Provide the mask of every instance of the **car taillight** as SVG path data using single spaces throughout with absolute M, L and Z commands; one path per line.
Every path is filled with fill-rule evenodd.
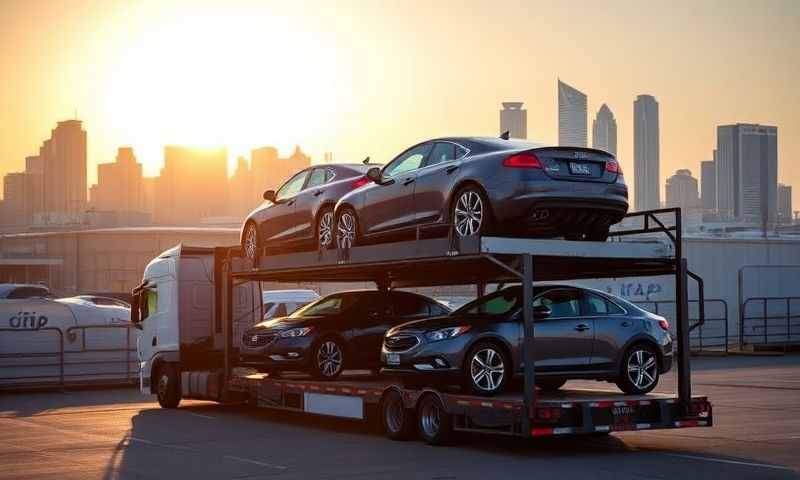
M 355 189 L 365 185 L 371 181 L 365 176 L 363 176 L 356 180 L 351 186 L 352 189 Z
M 503 161 L 503 166 L 513 168 L 527 168 L 542 169 L 543 167 L 539 159 L 535 154 L 528 152 L 523 152 L 510 156 Z
M 670 327 L 670 326 L 669 322 L 665 319 L 659 319 L 658 321 L 659 325 L 663 330 L 668 331 L 669 331 Z
M 606 164 L 605 171 L 613 173 L 617 173 L 617 175 L 621 176 L 624 174 L 620 165 L 617 161 L 612 159 L 607 161 Z

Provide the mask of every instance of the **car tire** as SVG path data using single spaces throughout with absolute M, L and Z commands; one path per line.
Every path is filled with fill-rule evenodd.
M 451 440 L 453 431 L 452 416 L 447 412 L 438 396 L 433 394 L 424 395 L 418 406 L 417 415 L 420 435 L 425 442 L 431 445 L 445 445 Z
M 325 250 L 333 248 L 336 244 L 335 240 L 335 227 L 333 208 L 331 207 L 325 207 L 319 212 L 316 223 L 315 236 L 316 245 L 318 250 Z M 323 235 L 325 235 L 327 242 L 323 243 Z
M 257 224 L 251 221 L 246 223 L 243 236 L 242 234 L 242 251 L 245 257 L 251 261 L 254 268 L 258 267 L 261 245 L 261 241 L 259 238 Z
M 355 211 L 351 208 L 344 208 L 337 214 L 335 223 L 336 229 L 336 245 L 339 250 L 347 250 L 357 245 L 359 240 L 358 235 L 358 219 Z
M 345 352 L 344 343 L 339 339 L 335 337 L 326 337 L 319 342 L 313 350 L 312 367 L 312 373 L 315 378 L 321 380 L 334 380 L 341 374 L 344 368 L 345 356 Z
M 657 385 L 659 378 L 659 359 L 655 349 L 651 346 L 643 343 L 639 343 L 630 347 L 625 353 L 622 360 L 620 368 L 620 376 L 616 382 L 617 386 L 625 393 L 638 395 L 647 393 L 653 390 Z
M 490 396 L 502 392 L 510 380 L 512 370 L 511 363 L 504 349 L 495 342 L 487 342 L 483 341 L 473 346 L 465 358 L 465 370 L 466 382 L 470 391 L 474 394 L 484 396 Z
M 559 390 L 566 382 L 566 379 L 542 379 L 535 381 L 536 387 L 545 392 L 551 392 Z
M 163 408 L 175 408 L 179 405 L 181 398 L 180 378 L 176 366 L 169 364 L 162 364 L 158 370 L 157 379 L 156 392 L 159 405 Z
M 491 220 L 491 211 L 489 203 L 482 190 L 478 187 L 474 185 L 469 185 L 461 189 L 454 195 L 450 215 L 454 235 L 457 237 L 469 237 L 477 235 L 484 235 L 490 232 Z
M 406 409 L 401 394 L 395 390 L 390 390 L 384 397 L 381 405 L 381 409 L 384 431 L 389 439 L 398 441 L 410 439 L 416 426 L 416 419 L 413 410 Z

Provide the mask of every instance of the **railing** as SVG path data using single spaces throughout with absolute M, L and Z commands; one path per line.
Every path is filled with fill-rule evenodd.
M 750 297 L 743 302 L 740 311 L 740 332 L 742 344 L 781 345 L 800 344 L 800 297 Z
M 138 362 L 135 345 L 131 344 L 133 327 L 128 325 L 94 325 L 92 326 L 75 326 L 62 330 L 56 327 L 48 327 L 37 329 L 20 329 L 4 328 L 0 329 L 0 336 L 15 339 L 14 345 L 23 345 L 27 342 L 38 344 L 39 348 L 9 353 L 0 353 L 0 387 L 20 387 L 51 386 L 62 387 L 83 384 L 109 384 L 134 383 L 138 378 Z M 124 346 L 107 339 L 94 339 L 86 332 L 95 331 L 115 331 L 124 330 Z M 57 344 L 50 339 L 39 337 L 54 335 L 55 331 Z M 95 342 L 102 342 L 106 345 L 91 346 Z M 19 374 L 26 369 L 30 374 Z M 108 368 L 113 366 L 121 368 Z
M 722 350 L 727 353 L 729 341 L 728 310 L 727 302 L 723 299 L 706 299 L 703 305 L 704 311 L 702 315 L 706 322 L 690 331 L 690 347 L 693 352 L 714 351 Z M 644 301 L 634 302 L 641 307 L 658 315 L 662 315 L 670 321 L 670 327 L 673 334 L 675 333 L 675 301 L 669 300 L 659 300 L 655 301 Z M 697 324 L 701 317 L 699 300 L 689 300 L 689 325 Z

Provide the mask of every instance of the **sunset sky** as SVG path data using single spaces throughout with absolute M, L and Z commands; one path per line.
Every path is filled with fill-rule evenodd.
M 779 127 L 779 181 L 795 185 L 795 207 L 800 187 L 800 1 L 724 1 L 412 2 L 190 1 L 0 0 L 0 174 L 24 169 L 24 156 L 33 155 L 58 120 L 73 118 L 75 110 L 88 132 L 90 184 L 96 180 L 95 164 L 112 161 L 119 145 L 132 145 L 148 176 L 158 174 L 165 144 L 228 145 L 233 165 L 236 155 L 261 145 L 274 144 L 287 155 L 296 143 L 320 162 L 325 151 L 333 151 L 335 161 L 358 161 L 368 155 L 381 163 L 415 141 L 442 135 L 497 135 L 500 102 L 523 100 L 528 110 L 529 138 L 550 142 L 557 141 L 557 77 L 585 92 L 589 98 L 589 125 L 601 103 L 608 103 L 618 121 L 620 162 L 632 173 L 632 104 L 637 94 L 650 93 L 661 103 L 661 184 L 676 168 L 689 168 L 699 177 L 699 161 L 711 158 L 717 124 L 754 121 Z

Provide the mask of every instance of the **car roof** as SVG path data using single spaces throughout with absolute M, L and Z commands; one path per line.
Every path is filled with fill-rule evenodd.
M 43 289 L 49 293 L 50 291 L 48 287 L 44 285 L 38 284 L 25 284 L 9 283 L 0 284 L 0 298 L 4 298 L 12 292 L 18 288 L 32 288 Z

